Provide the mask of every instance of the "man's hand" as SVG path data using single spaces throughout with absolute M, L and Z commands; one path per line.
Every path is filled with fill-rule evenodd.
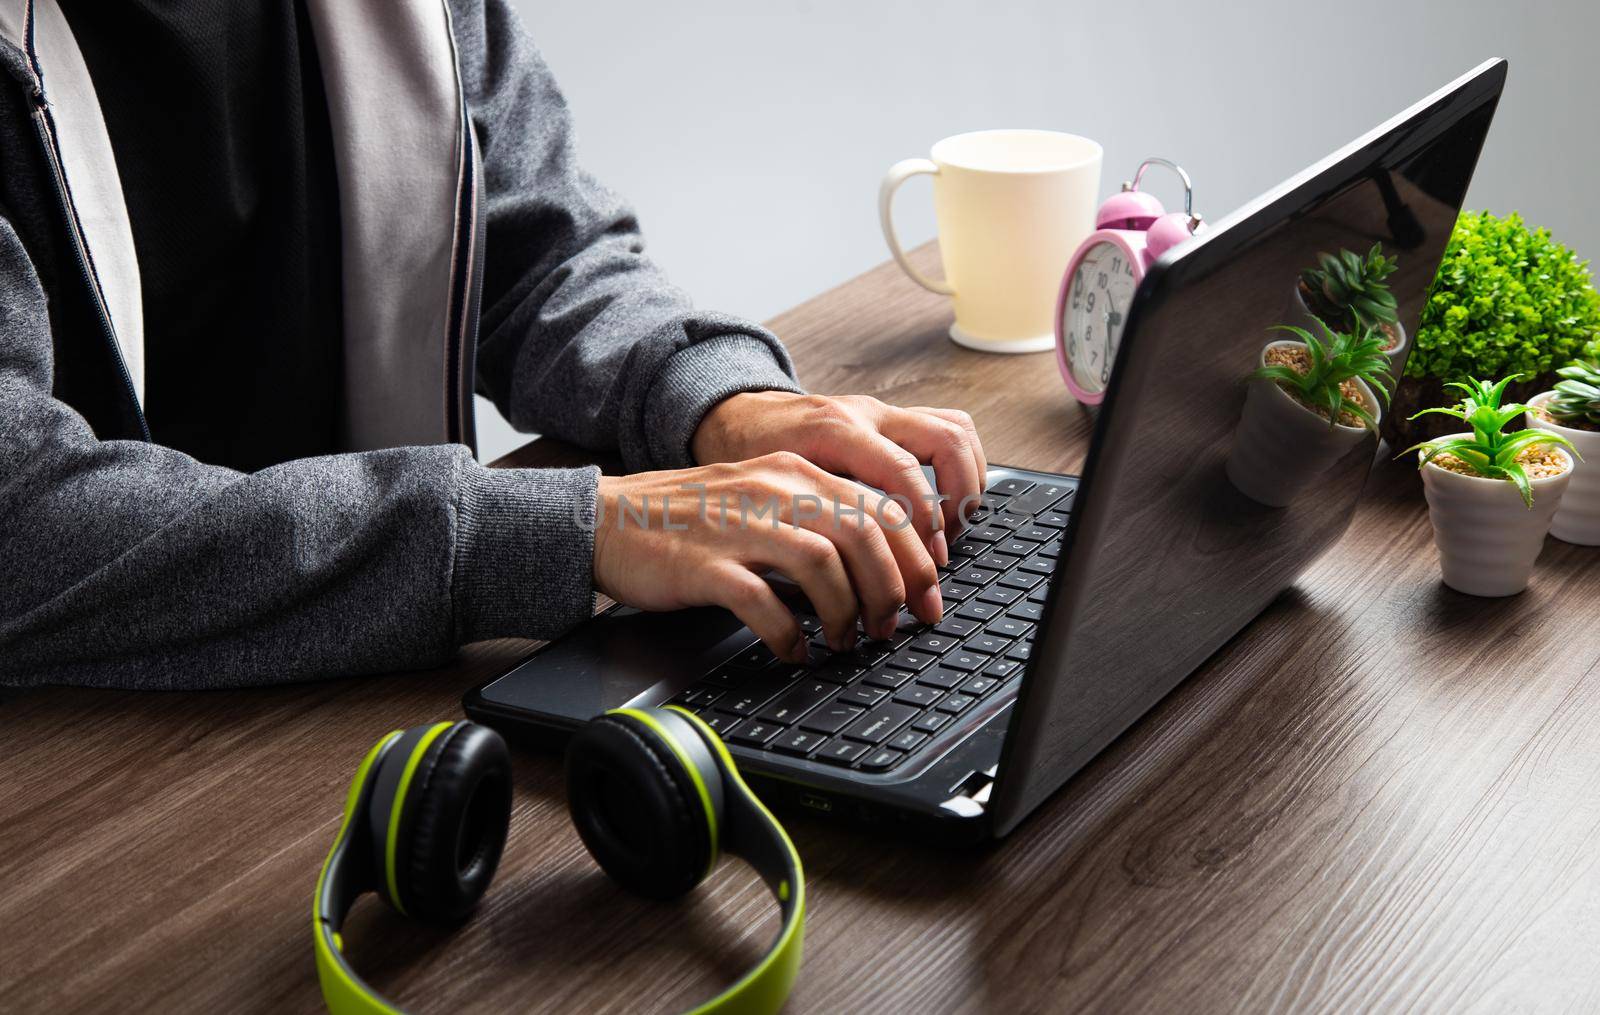
M 848 475 L 892 495 L 908 508 L 914 529 L 938 565 L 948 564 L 948 541 L 943 530 L 957 531 L 963 514 L 975 509 L 985 484 L 987 462 L 973 422 L 964 411 L 932 408 L 899 409 L 867 396 L 834 397 L 776 392 L 758 392 L 734 395 L 711 409 L 693 435 L 690 449 L 699 463 L 736 462 L 780 451 L 791 451 L 829 472 Z M 934 466 L 941 506 L 921 469 L 922 462 Z
M 942 618 L 942 600 L 935 566 L 922 539 L 899 504 L 830 473 L 792 452 L 780 451 L 748 461 L 600 479 L 594 562 L 595 587 L 617 601 L 650 611 L 716 604 L 731 610 L 780 657 L 798 662 L 807 658 L 806 640 L 793 615 L 760 575 L 775 569 L 798 583 L 820 617 L 830 647 L 842 652 L 855 645 L 857 616 L 870 638 L 891 638 L 902 602 L 922 621 L 932 623 Z

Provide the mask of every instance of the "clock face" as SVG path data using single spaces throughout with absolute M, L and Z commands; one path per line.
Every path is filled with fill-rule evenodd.
M 1101 393 L 1107 386 L 1137 282 L 1133 266 L 1123 248 L 1110 242 L 1100 242 L 1091 247 L 1078 264 L 1071 280 L 1069 292 L 1063 305 L 1063 329 L 1068 363 L 1077 384 L 1086 391 Z

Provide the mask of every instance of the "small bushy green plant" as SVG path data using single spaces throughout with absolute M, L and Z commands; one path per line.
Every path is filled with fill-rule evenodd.
M 1419 452 L 1419 470 L 1440 455 L 1447 453 L 1460 460 L 1481 477 L 1513 482 L 1527 506 L 1531 508 L 1533 499 L 1530 479 L 1518 458 L 1531 447 L 1542 444 L 1561 445 L 1577 453 L 1568 439 L 1549 430 L 1525 429 L 1510 433 L 1502 431 L 1505 424 L 1528 410 L 1529 406 L 1522 404 L 1501 405 L 1505 388 L 1519 378 L 1514 373 L 1494 383 L 1475 379 L 1447 385 L 1465 392 L 1463 400 L 1454 408 L 1435 407 L 1423 410 L 1410 418 L 1431 414 L 1450 416 L 1466 422 L 1472 434 L 1439 438 L 1417 444 L 1401 453 Z
M 1556 371 L 1562 379 L 1555 385 L 1554 394 L 1544 406 L 1549 415 L 1562 423 L 1582 422 L 1600 428 L 1600 363 L 1592 361 L 1576 361 Z
M 1458 219 L 1427 300 L 1405 372 L 1407 377 L 1430 377 L 1457 384 L 1471 377 L 1546 374 L 1582 354 L 1600 330 L 1600 295 L 1595 292 L 1586 262 L 1552 239 L 1547 229 L 1528 227 L 1516 212 L 1501 219 L 1487 212 L 1463 212 Z
M 1319 318 L 1315 322 L 1324 335 L 1320 339 L 1304 328 L 1280 324 L 1272 329 L 1291 333 L 1307 346 L 1310 368 L 1303 373 L 1286 364 L 1269 364 L 1253 372 L 1251 378 L 1275 381 L 1304 403 L 1327 411 L 1330 427 L 1336 425 L 1342 412 L 1347 411 L 1359 418 L 1368 429 L 1377 430 L 1377 421 L 1368 408 L 1345 396 L 1341 386 L 1346 379 L 1359 378 L 1383 399 L 1389 398 L 1386 383 L 1390 377 L 1387 358 L 1382 351 L 1382 341 L 1371 329 L 1363 329 L 1360 333 L 1335 331 Z

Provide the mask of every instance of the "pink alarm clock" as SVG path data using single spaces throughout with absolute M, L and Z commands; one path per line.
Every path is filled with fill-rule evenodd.
M 1179 165 L 1163 158 L 1149 158 L 1141 162 L 1131 182 L 1123 183 L 1121 192 L 1108 198 L 1097 211 L 1096 230 L 1074 252 L 1062 281 L 1056 307 L 1056 350 L 1059 367 L 1071 393 L 1083 404 L 1096 405 L 1103 400 L 1133 296 L 1150 265 L 1165 252 L 1195 234 L 1201 227 L 1202 218 L 1192 212 L 1192 181 Z M 1143 175 L 1150 165 L 1164 165 L 1179 174 L 1185 189 L 1184 212 L 1167 214 L 1158 198 L 1138 189 Z

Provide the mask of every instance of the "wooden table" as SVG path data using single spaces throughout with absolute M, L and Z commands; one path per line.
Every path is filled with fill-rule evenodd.
M 1530 591 L 1507 601 L 1472 600 L 1442 587 L 1414 469 L 1382 466 L 1348 536 L 1272 608 L 1001 845 L 970 853 L 930 853 L 802 819 L 790 823 L 811 875 L 806 963 L 789 1011 L 1463 1009 L 1600 1008 L 1600 551 L 1549 542 Z M 4 696 L 0 721 L 0 1010 L 320 1011 L 309 934 L 310 895 L 351 771 L 384 730 L 460 714 L 459 695 L 530 648 L 527 642 L 472 645 L 446 670 L 260 691 L 176 695 L 50 690 Z M 520 755 L 512 841 L 496 885 L 474 921 L 454 932 L 413 928 L 368 898 L 346 934 L 356 966 L 414 1010 L 673 1010 L 710 995 L 760 949 L 776 925 L 764 892 L 744 866 L 725 862 L 705 889 L 681 906 L 636 901 L 609 884 L 587 858 L 566 820 L 556 758 Z M 898 403 L 962 406 L 977 417 L 992 461 L 1069 472 L 1081 463 L 1088 428 L 1046 356 L 982 357 L 946 341 L 947 307 L 883 266 L 774 320 L 813 390 L 868 392 Z M 507 460 L 523 466 L 570 460 L 571 451 L 540 440 Z

